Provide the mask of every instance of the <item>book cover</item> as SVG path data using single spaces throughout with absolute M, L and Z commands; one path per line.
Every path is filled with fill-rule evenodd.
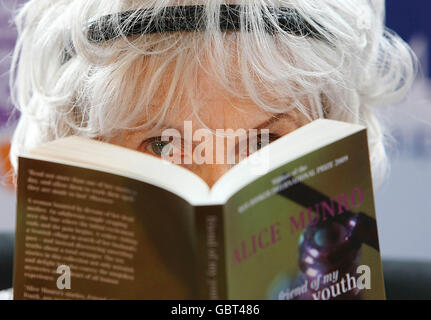
M 236 194 L 228 202 L 226 208 L 227 212 L 225 224 L 225 248 L 227 255 L 227 269 L 228 297 L 235 299 L 304 299 L 385 299 L 384 285 L 377 233 L 377 228 L 365 130 L 354 135 L 311 153 L 265 175 Z M 364 275 L 359 281 L 370 280 L 370 286 L 360 291 L 357 287 L 357 279 Z

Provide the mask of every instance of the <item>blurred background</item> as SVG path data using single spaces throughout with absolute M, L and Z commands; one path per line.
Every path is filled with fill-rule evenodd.
M 396 140 L 390 149 L 391 173 L 388 179 L 375 193 L 382 256 L 386 259 L 397 260 L 431 261 L 431 124 L 431 54 L 429 49 L 431 38 L 431 28 L 428 24 L 431 1 L 416 0 L 404 1 L 387 0 L 387 26 L 401 35 L 413 47 L 421 62 L 420 73 L 408 98 L 398 105 L 384 108 L 379 112 L 379 116 L 391 130 Z M 14 45 L 16 36 L 11 19 L 12 13 L 23 0 L 0 0 L 0 199 L 0 233 L 13 231 L 15 223 L 15 195 L 10 179 L 10 165 L 8 161 L 9 141 L 16 123 L 16 116 L 12 116 L 8 85 L 8 70 L 10 62 L 11 51 Z

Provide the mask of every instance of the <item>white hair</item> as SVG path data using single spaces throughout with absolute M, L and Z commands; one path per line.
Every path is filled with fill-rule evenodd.
M 251 100 L 263 109 L 275 113 L 284 113 L 295 108 L 302 112 L 311 120 L 322 117 L 366 125 L 368 129 L 372 168 L 375 181 L 379 181 L 385 171 L 386 159 L 382 126 L 374 114 L 374 108 L 395 103 L 406 95 L 416 73 L 415 57 L 408 45 L 384 26 L 384 0 L 240 0 L 236 1 L 208 0 L 181 1 L 162 0 L 30 0 L 17 12 L 16 21 L 19 35 L 14 55 L 11 73 L 11 84 L 14 105 L 22 112 L 12 143 L 11 159 L 16 169 L 16 155 L 40 143 L 71 135 L 91 137 L 108 137 L 121 129 L 133 129 L 134 120 L 147 111 L 160 86 L 167 85 L 166 95 L 157 115 L 143 125 L 155 126 L 162 120 L 168 109 L 180 103 L 180 97 L 190 97 L 197 85 L 199 69 L 211 73 L 212 79 L 233 96 Z M 119 25 L 117 31 L 121 36 L 115 40 L 99 43 L 89 41 L 85 27 L 92 20 L 108 14 L 136 9 L 136 16 L 158 14 L 165 6 L 203 4 L 207 20 L 205 32 L 176 32 L 125 37 Z M 295 35 L 280 29 L 275 20 L 270 22 L 277 31 L 270 35 L 263 26 L 261 13 L 266 6 L 293 8 L 321 35 L 320 39 Z M 234 32 L 221 32 L 218 17 L 222 3 L 242 4 L 241 21 L 246 21 L 252 28 Z M 73 51 L 73 57 L 64 63 L 64 53 Z M 195 109 L 199 108 L 198 102 L 190 101 Z M 144 8 L 155 8 L 151 11 L 137 11 Z

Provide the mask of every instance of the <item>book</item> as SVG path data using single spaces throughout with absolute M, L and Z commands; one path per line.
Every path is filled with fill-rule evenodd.
M 201 178 L 182 167 L 143 153 L 99 141 L 77 137 L 69 137 L 44 144 L 19 157 L 14 278 L 14 299 L 269 299 L 292 300 L 315 299 L 385 299 L 384 285 L 378 239 L 366 128 L 359 125 L 324 119 L 314 121 L 286 135 L 251 155 L 228 171 L 210 188 Z

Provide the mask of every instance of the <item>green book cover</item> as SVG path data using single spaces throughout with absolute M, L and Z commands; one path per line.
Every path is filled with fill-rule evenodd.
M 369 163 L 366 130 L 361 132 L 311 153 L 275 170 L 251 184 L 232 197 L 226 205 L 225 224 L 225 240 L 228 292 L 229 298 L 238 299 L 326 299 L 330 298 L 349 299 L 385 299 L 381 260 L 379 250 L 373 193 Z M 371 281 L 370 289 L 355 290 L 357 278 L 363 274 Z
M 341 123 L 336 131 L 314 144 L 311 133 L 316 130 L 320 132 L 328 126 L 337 127 L 334 121 L 321 121 L 265 147 L 272 159 L 266 174 L 251 178 L 246 165 L 240 164 L 211 190 L 205 190 L 190 174 L 156 160 L 115 147 L 102 146 L 128 160 L 129 167 L 133 167 L 134 159 L 147 162 L 149 172 L 181 177 L 164 185 L 152 177 L 118 169 L 122 166 L 102 158 L 79 164 L 78 156 L 59 152 L 58 146 L 72 150 L 65 141 L 50 146 L 52 154 L 61 154 L 63 158 L 54 159 L 42 153 L 24 156 L 19 159 L 17 222 L 14 275 L 14 299 L 278 299 L 282 300 L 385 299 L 383 276 L 379 250 L 366 129 Z M 87 150 L 97 150 L 102 143 L 89 142 Z M 85 150 L 85 141 L 73 139 L 79 142 Z M 93 163 L 104 164 L 100 169 Z M 183 195 L 192 190 L 188 198 Z

